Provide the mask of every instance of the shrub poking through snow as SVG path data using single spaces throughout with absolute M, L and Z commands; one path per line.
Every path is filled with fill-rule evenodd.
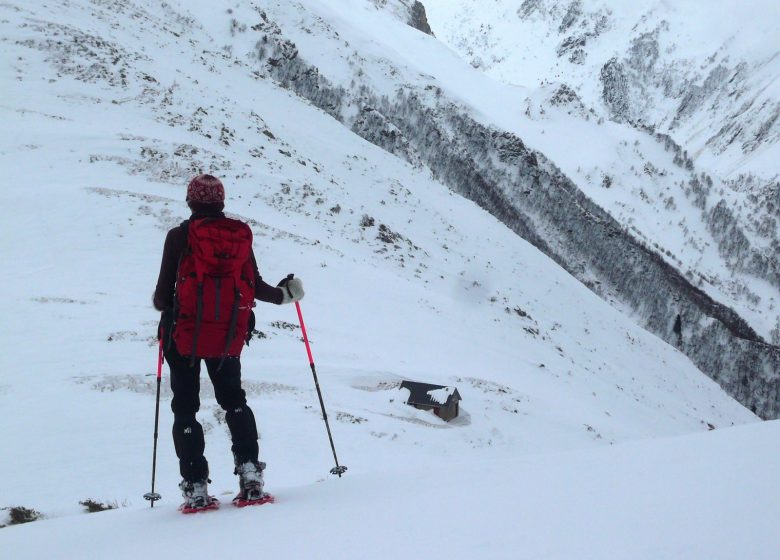
M 38 520 L 44 517 L 42 514 L 36 510 L 20 506 L 5 507 L 2 509 L 8 512 L 8 517 L 7 524 L 0 525 L 0 528 L 6 526 L 22 524 Z
M 118 506 L 116 502 L 103 502 L 89 498 L 79 502 L 86 510 L 89 513 L 99 512 L 108 510 L 117 509 Z

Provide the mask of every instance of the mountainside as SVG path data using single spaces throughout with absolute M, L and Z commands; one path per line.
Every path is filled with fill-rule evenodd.
M 770 344 L 780 337 L 775 303 L 780 301 L 780 264 L 771 256 L 776 245 L 774 221 L 765 223 L 770 241 L 745 234 L 731 204 L 712 200 L 709 176 L 700 175 L 671 141 L 634 130 L 628 137 L 623 127 L 582 118 L 570 106 L 578 101 L 559 89 L 545 101 L 546 92 L 524 92 L 543 105 L 558 107 L 557 111 L 517 104 L 518 88 L 499 84 L 467 66 L 434 38 L 408 25 L 407 2 L 351 2 L 283 3 L 223 9 L 215 6 L 214 22 L 229 30 L 216 48 L 201 49 L 218 56 L 221 63 L 239 65 L 257 81 L 272 77 L 280 86 L 302 97 L 365 139 L 399 157 L 482 206 L 603 297 L 661 338 L 683 350 L 698 366 L 759 415 L 768 419 L 780 413 L 780 350 Z M 120 49 L 60 24 L 46 26 L 39 22 L 30 27 L 74 38 L 63 41 L 27 39 L 20 44 L 48 54 L 60 73 L 126 90 L 134 67 L 146 102 L 156 105 L 161 122 L 182 124 L 204 136 L 209 125 L 220 129 L 220 143 L 231 145 L 234 131 L 217 112 L 229 115 L 230 95 L 213 107 L 177 107 L 180 82 L 169 73 L 143 68 L 149 57 L 144 46 Z M 597 154 L 583 171 L 569 144 L 589 145 Z M 145 149 L 143 156 L 152 161 L 165 157 L 155 148 Z M 209 154 L 214 170 L 233 164 Z M 605 200 L 622 210 L 611 215 L 602 209 Z M 256 111 L 251 115 L 257 132 L 264 128 Z M 177 176 L 180 180 L 195 167 L 189 163 Z M 125 7 L 118 12 L 134 14 L 137 9 Z M 670 235 L 673 222 L 681 236 Z M 611 175 L 602 174 L 599 167 L 609 167 Z M 580 175 L 590 178 L 583 186 Z
M 613 452 L 606 447 L 638 440 L 700 432 L 707 457 L 744 452 L 752 470 L 735 457 L 727 472 L 746 477 L 716 496 L 774 496 L 773 462 L 749 455 L 752 448 L 769 449 L 775 423 L 765 425 L 696 367 L 723 372 L 718 381 L 765 417 L 777 412 L 776 352 L 742 317 L 697 287 L 588 198 L 552 160 L 520 139 L 517 123 L 535 123 L 517 106 L 511 126 L 500 128 L 503 106 L 519 89 L 497 83 L 465 64 L 434 37 L 412 26 L 402 9 L 413 4 L 335 0 L 236 6 L 231 2 L 73 1 L 60 4 L 8 3 L 0 7 L 4 133 L 0 152 L 9 209 L 2 226 L 4 261 L 10 265 L 1 287 L 0 428 L 2 508 L 22 505 L 56 518 L 78 513 L 80 499 L 112 500 L 132 510 L 147 507 L 139 497 L 149 488 L 154 402 L 157 315 L 149 304 L 166 230 L 186 218 L 185 185 L 193 175 L 208 171 L 224 179 L 228 211 L 250 223 L 261 272 L 271 282 L 292 272 L 303 279 L 307 294 L 302 305 L 339 456 L 350 469 L 345 480 L 321 483 L 331 465 L 330 451 L 293 308 L 260 305 L 256 336 L 242 357 L 244 385 L 258 420 L 269 488 L 281 495 L 280 506 L 249 513 L 236 527 L 281 511 L 269 550 L 307 548 L 298 524 L 322 518 L 326 500 L 366 504 L 365 496 L 398 489 L 412 515 L 393 534 L 434 516 L 414 506 L 425 490 L 447 496 L 442 512 L 468 502 L 477 516 L 480 495 L 494 478 L 510 485 L 526 461 L 530 487 L 516 486 L 508 507 L 499 487 L 485 500 L 501 514 L 525 497 L 551 463 L 563 468 L 549 483 L 581 506 L 612 478 L 577 496 L 581 481 L 618 458 L 617 472 L 630 473 L 650 454 L 668 466 L 681 452 L 675 443 Z M 161 410 L 157 486 L 165 499 L 149 518 L 136 511 L 101 514 L 95 525 L 64 519 L 0 530 L 0 541 L 27 558 L 45 551 L 36 531 L 49 531 L 73 558 L 82 544 L 126 553 L 132 530 L 115 539 L 103 527 L 127 525 L 164 539 L 158 550 L 174 550 L 183 518 L 175 517 L 177 464 L 169 437 L 172 422 L 166 381 Z M 224 499 L 235 487 L 224 415 L 204 381 L 201 409 L 214 492 Z M 456 386 L 463 397 L 460 417 L 450 423 L 404 404 L 397 389 L 403 378 Z M 706 497 L 709 485 L 699 480 L 689 511 L 722 515 Z M 709 524 L 669 545 L 677 551 L 713 530 Z M 695 360 L 638 326 L 634 320 L 663 331 Z M 773 550 L 771 535 L 741 540 L 754 550 Z M 378 530 L 366 509 L 357 508 L 347 520 Z M 360 548 L 372 533 L 352 527 L 356 540 L 332 546 Z M 218 539 L 201 518 L 188 519 L 209 541 Z M 496 531 L 497 547 L 512 551 L 517 542 Z M 603 518 L 608 523 L 632 510 L 626 502 Z M 674 471 L 664 470 L 651 484 L 659 490 Z M 464 537 L 467 554 L 476 555 L 481 545 Z M 716 477 L 693 456 L 683 462 Z M 469 485 L 482 464 L 486 482 Z M 534 508 L 557 496 L 541 492 Z M 625 478 L 642 495 L 642 479 Z M 753 423 L 727 435 L 718 429 Z M 676 313 L 685 316 L 678 333 L 673 327 Z M 557 452 L 581 450 L 571 461 Z M 774 513 L 771 499 L 759 518 Z
M 539 124 L 519 123 L 522 138 L 551 158 L 582 190 L 635 235 L 653 247 L 700 288 L 740 313 L 766 340 L 779 345 L 780 229 L 776 216 L 780 203 L 777 160 L 780 155 L 780 89 L 779 5 L 775 2 L 720 2 L 710 10 L 699 2 L 574 0 L 566 3 L 543 0 L 480 2 L 466 0 L 431 0 L 426 5 L 439 37 L 475 67 L 498 79 L 536 90 L 525 97 L 526 114 Z M 587 125 L 592 120 L 616 123 L 606 129 Z M 534 129 L 541 126 L 545 136 L 535 138 Z M 669 152 L 673 158 L 657 157 L 660 149 Z
M 535 88 L 548 82 L 566 82 L 590 107 L 616 121 L 651 127 L 670 136 L 687 150 L 695 164 L 713 174 L 732 180 L 751 173 L 764 183 L 778 179 L 777 155 L 780 138 L 780 40 L 780 5 L 770 0 L 760 0 L 750 3 L 728 0 L 710 6 L 691 0 L 670 3 L 660 0 L 617 2 L 606 0 L 522 0 L 501 0 L 487 4 L 470 0 L 429 0 L 426 4 L 439 37 L 458 51 L 473 65 L 506 82 Z
M 382 13 L 371 13 L 362 2 L 343 2 L 324 8 L 317 4 L 270 6 L 261 15 L 262 22 L 251 28 L 262 35 L 236 39 L 249 57 L 256 56 L 282 85 L 313 102 L 365 138 L 419 167 L 427 168 L 452 189 L 477 202 L 604 297 L 629 310 L 650 330 L 685 351 L 699 367 L 722 383 L 736 397 L 766 418 L 778 414 L 780 350 L 765 343 L 777 338 L 778 261 L 771 257 L 776 244 L 761 250 L 747 239 L 730 211 L 720 203 L 710 210 L 709 177 L 697 173 L 666 139 L 644 133 L 629 136 L 638 157 L 615 171 L 646 178 L 640 188 L 620 197 L 614 204 L 631 197 L 644 216 L 637 236 L 598 207 L 558 166 L 577 162 L 566 150 L 566 125 L 579 120 L 574 142 L 591 143 L 593 136 L 605 137 L 600 150 L 618 159 L 630 148 L 622 129 L 560 115 L 553 123 L 535 121 L 526 107 L 511 107 L 518 90 L 497 84 L 468 69 L 430 38 L 418 35 L 405 26 L 389 26 Z M 676 250 L 682 245 L 680 258 L 669 249 L 666 219 L 683 216 L 677 227 L 687 234 L 670 244 Z M 559 146 L 540 152 L 526 147 L 523 138 L 534 144 L 549 125 L 556 133 L 547 137 Z M 653 219 L 652 209 L 640 208 L 649 197 L 676 211 Z M 383 43 L 361 30 L 368 20 L 370 30 L 386 28 Z M 749 318 L 748 322 L 727 307 L 734 305 Z M 673 193 L 685 200 L 677 210 Z M 617 176 L 623 186 L 631 179 Z M 642 214 L 629 208 L 632 218 Z M 700 212 L 715 221 L 697 217 Z

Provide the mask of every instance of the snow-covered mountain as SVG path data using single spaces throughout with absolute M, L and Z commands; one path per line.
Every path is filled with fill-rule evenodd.
M 780 139 L 780 38 L 780 4 L 771 0 L 759 0 L 748 3 L 726 0 L 709 5 L 695 0 L 668 2 L 661 0 L 618 2 L 603 0 L 501 0 L 487 3 L 470 0 L 428 0 L 425 4 L 438 36 L 467 58 L 471 64 L 504 81 L 533 88 L 552 82 L 563 82 L 573 89 L 587 106 L 616 121 L 647 126 L 671 136 L 686 149 L 695 165 L 719 177 L 735 179 L 742 174 L 754 174 L 757 180 L 769 182 L 778 178 L 777 152 Z
M 725 1 L 712 5 L 696 2 L 573 0 L 569 3 L 543 0 L 480 2 L 469 0 L 431 0 L 425 4 L 438 36 L 477 68 L 498 79 L 536 91 L 524 99 L 528 114 L 543 122 L 545 137 L 531 140 L 530 131 L 522 136 L 552 159 L 584 192 L 643 240 L 670 258 L 669 262 L 716 299 L 736 309 L 767 340 L 780 345 L 778 306 L 780 237 L 777 214 L 780 203 L 779 169 L 780 61 L 780 4 L 770 1 L 750 2 Z M 610 126 L 608 132 L 577 121 L 610 119 L 625 126 Z M 673 154 L 672 160 L 656 155 L 660 146 Z
M 722 384 L 769 416 L 776 409 L 770 367 L 774 354 L 743 319 L 691 284 L 583 194 L 550 158 L 531 146 L 545 131 L 521 104 L 506 112 L 508 100 L 535 92 L 495 82 L 464 62 L 434 37 L 409 24 L 416 3 L 339 0 L 269 3 L 117 1 L 73 0 L 67 3 L 7 3 L 1 7 L 5 130 L 0 151 L 9 212 L 2 224 L 3 258 L 11 265 L 0 281 L 3 308 L 0 374 L 0 449 L 0 507 L 23 505 L 57 518 L 79 512 L 78 501 L 93 497 L 140 510 L 149 482 L 153 417 L 156 315 L 149 304 L 166 229 L 185 218 L 184 185 L 195 174 L 208 171 L 224 178 L 229 211 L 252 224 L 261 271 L 268 281 L 294 271 L 307 285 L 303 307 L 339 456 L 351 468 L 345 478 L 321 483 L 332 459 L 293 309 L 258 307 L 258 337 L 243 354 L 243 380 L 260 425 L 262 458 L 269 463 L 267 482 L 281 500 L 256 512 L 230 512 L 212 533 L 206 520 L 175 517 L 177 466 L 170 440 L 169 390 L 163 391 L 157 485 L 166 500 L 152 510 L 106 513 L 90 524 L 62 518 L 0 531 L 0 547 L 20 558 L 56 552 L 65 557 L 131 554 L 153 542 L 156 550 L 192 550 L 182 525 L 193 522 L 211 550 L 218 550 L 217 531 L 230 530 L 232 552 L 255 521 L 282 514 L 259 541 L 283 557 L 286 549 L 317 557 L 299 529 L 324 516 L 335 525 L 352 524 L 349 540 L 330 539 L 321 557 L 360 557 L 381 530 L 394 537 L 395 551 L 408 531 L 457 531 L 414 501 L 427 491 L 446 500 L 424 502 L 439 512 L 470 504 L 462 523 L 477 519 L 492 528 L 495 557 L 515 557 L 514 548 L 544 523 L 510 534 L 518 502 L 525 520 L 546 503 L 559 501 L 582 513 L 599 488 L 611 487 L 617 472 L 636 495 L 615 487 L 603 499 L 644 495 L 635 468 L 657 460 L 650 486 L 675 510 L 680 487 L 664 483 L 678 472 L 719 474 L 704 468 L 701 457 L 712 457 L 731 480 L 713 500 L 738 506 L 744 538 L 732 539 L 760 556 L 775 544 L 760 522 L 778 514 L 772 457 L 765 453 L 746 470 L 739 456 L 770 448 L 776 423 L 762 425 L 682 353 L 633 322 L 663 325 L 684 309 L 681 347 L 697 346 L 696 362 L 744 370 L 724 369 Z M 451 424 L 400 403 L 398 385 L 403 378 L 456 386 L 463 397 L 461 416 Z M 235 487 L 224 419 L 204 382 L 202 412 L 214 491 L 222 497 Z M 721 513 L 707 497 L 713 478 L 689 477 L 690 517 L 711 520 L 695 530 L 677 532 L 666 550 L 683 551 L 719 527 Z M 330 503 L 362 504 L 372 494 L 393 505 L 375 519 L 364 506 L 339 519 Z M 623 543 L 629 552 L 657 540 L 638 526 Z M 478 535 L 462 534 L 458 555 L 471 557 L 482 548 Z M 537 546 L 563 541 L 560 558 L 589 535 L 567 541 L 552 531 Z M 605 524 L 626 516 L 633 504 L 622 502 L 603 516 Z M 598 260 L 626 272 L 608 285 Z M 696 433 L 693 437 L 625 446 L 629 441 Z M 649 277 L 627 297 L 633 268 Z M 578 493 L 589 474 L 602 473 L 599 483 Z M 109 536 L 124 521 L 134 528 L 119 539 Z M 519 471 L 529 480 L 505 493 Z M 520 138 L 519 122 L 530 127 L 528 145 Z M 473 482 L 481 471 L 500 486 Z M 649 502 L 638 517 L 659 511 Z M 718 550 L 718 539 L 699 550 Z M 591 281 L 590 290 L 569 273 Z M 154 539 L 133 538 L 149 529 Z M 691 471 L 660 468 L 680 464 Z
M 780 108 L 778 89 L 780 43 L 777 39 L 780 4 L 773 2 L 720 2 L 709 7 L 699 2 L 608 2 L 599 0 L 552 2 L 542 0 L 482 2 L 432 0 L 426 3 L 429 20 L 438 36 L 474 66 L 496 78 L 532 89 L 525 99 L 526 112 L 539 126 L 522 123 L 522 138 L 552 159 L 583 192 L 702 290 L 737 311 L 763 339 L 779 345 L 780 231 L 776 217 L 780 202 L 777 159 L 780 154 L 778 116 Z M 610 118 L 608 131 L 589 125 Z M 664 328 L 649 326 L 662 337 Z M 658 156 L 661 148 L 673 157 Z
M 776 303 L 780 298 L 774 217 L 764 224 L 769 239 L 762 245 L 744 232 L 731 204 L 709 197 L 711 179 L 692 168 L 687 157 L 671 140 L 622 127 L 593 120 L 564 89 L 528 91 L 498 83 L 469 67 L 434 38 L 409 25 L 412 12 L 409 2 L 370 2 L 358 1 L 331 4 L 281 3 L 230 9 L 230 37 L 220 46 L 223 59 L 250 67 L 258 80 L 268 77 L 312 103 L 364 138 L 421 169 L 428 169 L 433 177 L 482 206 L 561 265 L 605 299 L 634 316 L 640 324 L 683 351 L 744 404 L 766 418 L 778 415 L 780 350 L 765 343 L 778 337 Z M 63 71 L 125 88 L 132 54 L 78 49 L 67 43 L 31 41 L 26 45 L 54 54 Z M 161 120 L 182 122 L 188 116 L 166 105 L 175 102 L 178 80 L 166 86 L 164 77 L 143 72 L 144 96 L 160 98 Z M 207 107 L 194 107 L 188 127 L 197 132 L 210 121 Z M 229 128 L 220 132 L 222 142 L 231 142 Z M 586 145 L 589 157 L 579 155 Z

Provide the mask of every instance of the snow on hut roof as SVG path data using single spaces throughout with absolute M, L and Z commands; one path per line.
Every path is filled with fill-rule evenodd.
M 455 387 L 444 386 L 411 381 L 403 381 L 401 385 L 400 389 L 407 389 L 410 394 L 406 403 L 412 405 L 447 406 L 451 404 L 453 400 L 459 401 L 463 399 Z

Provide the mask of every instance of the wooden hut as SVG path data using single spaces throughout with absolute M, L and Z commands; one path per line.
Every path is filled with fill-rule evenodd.
M 406 404 L 422 410 L 431 410 L 438 416 L 444 420 L 449 421 L 457 417 L 459 413 L 459 403 L 461 397 L 457 389 L 454 387 L 443 386 L 412 381 L 403 381 L 399 389 L 407 389 L 410 395 L 406 402 Z

